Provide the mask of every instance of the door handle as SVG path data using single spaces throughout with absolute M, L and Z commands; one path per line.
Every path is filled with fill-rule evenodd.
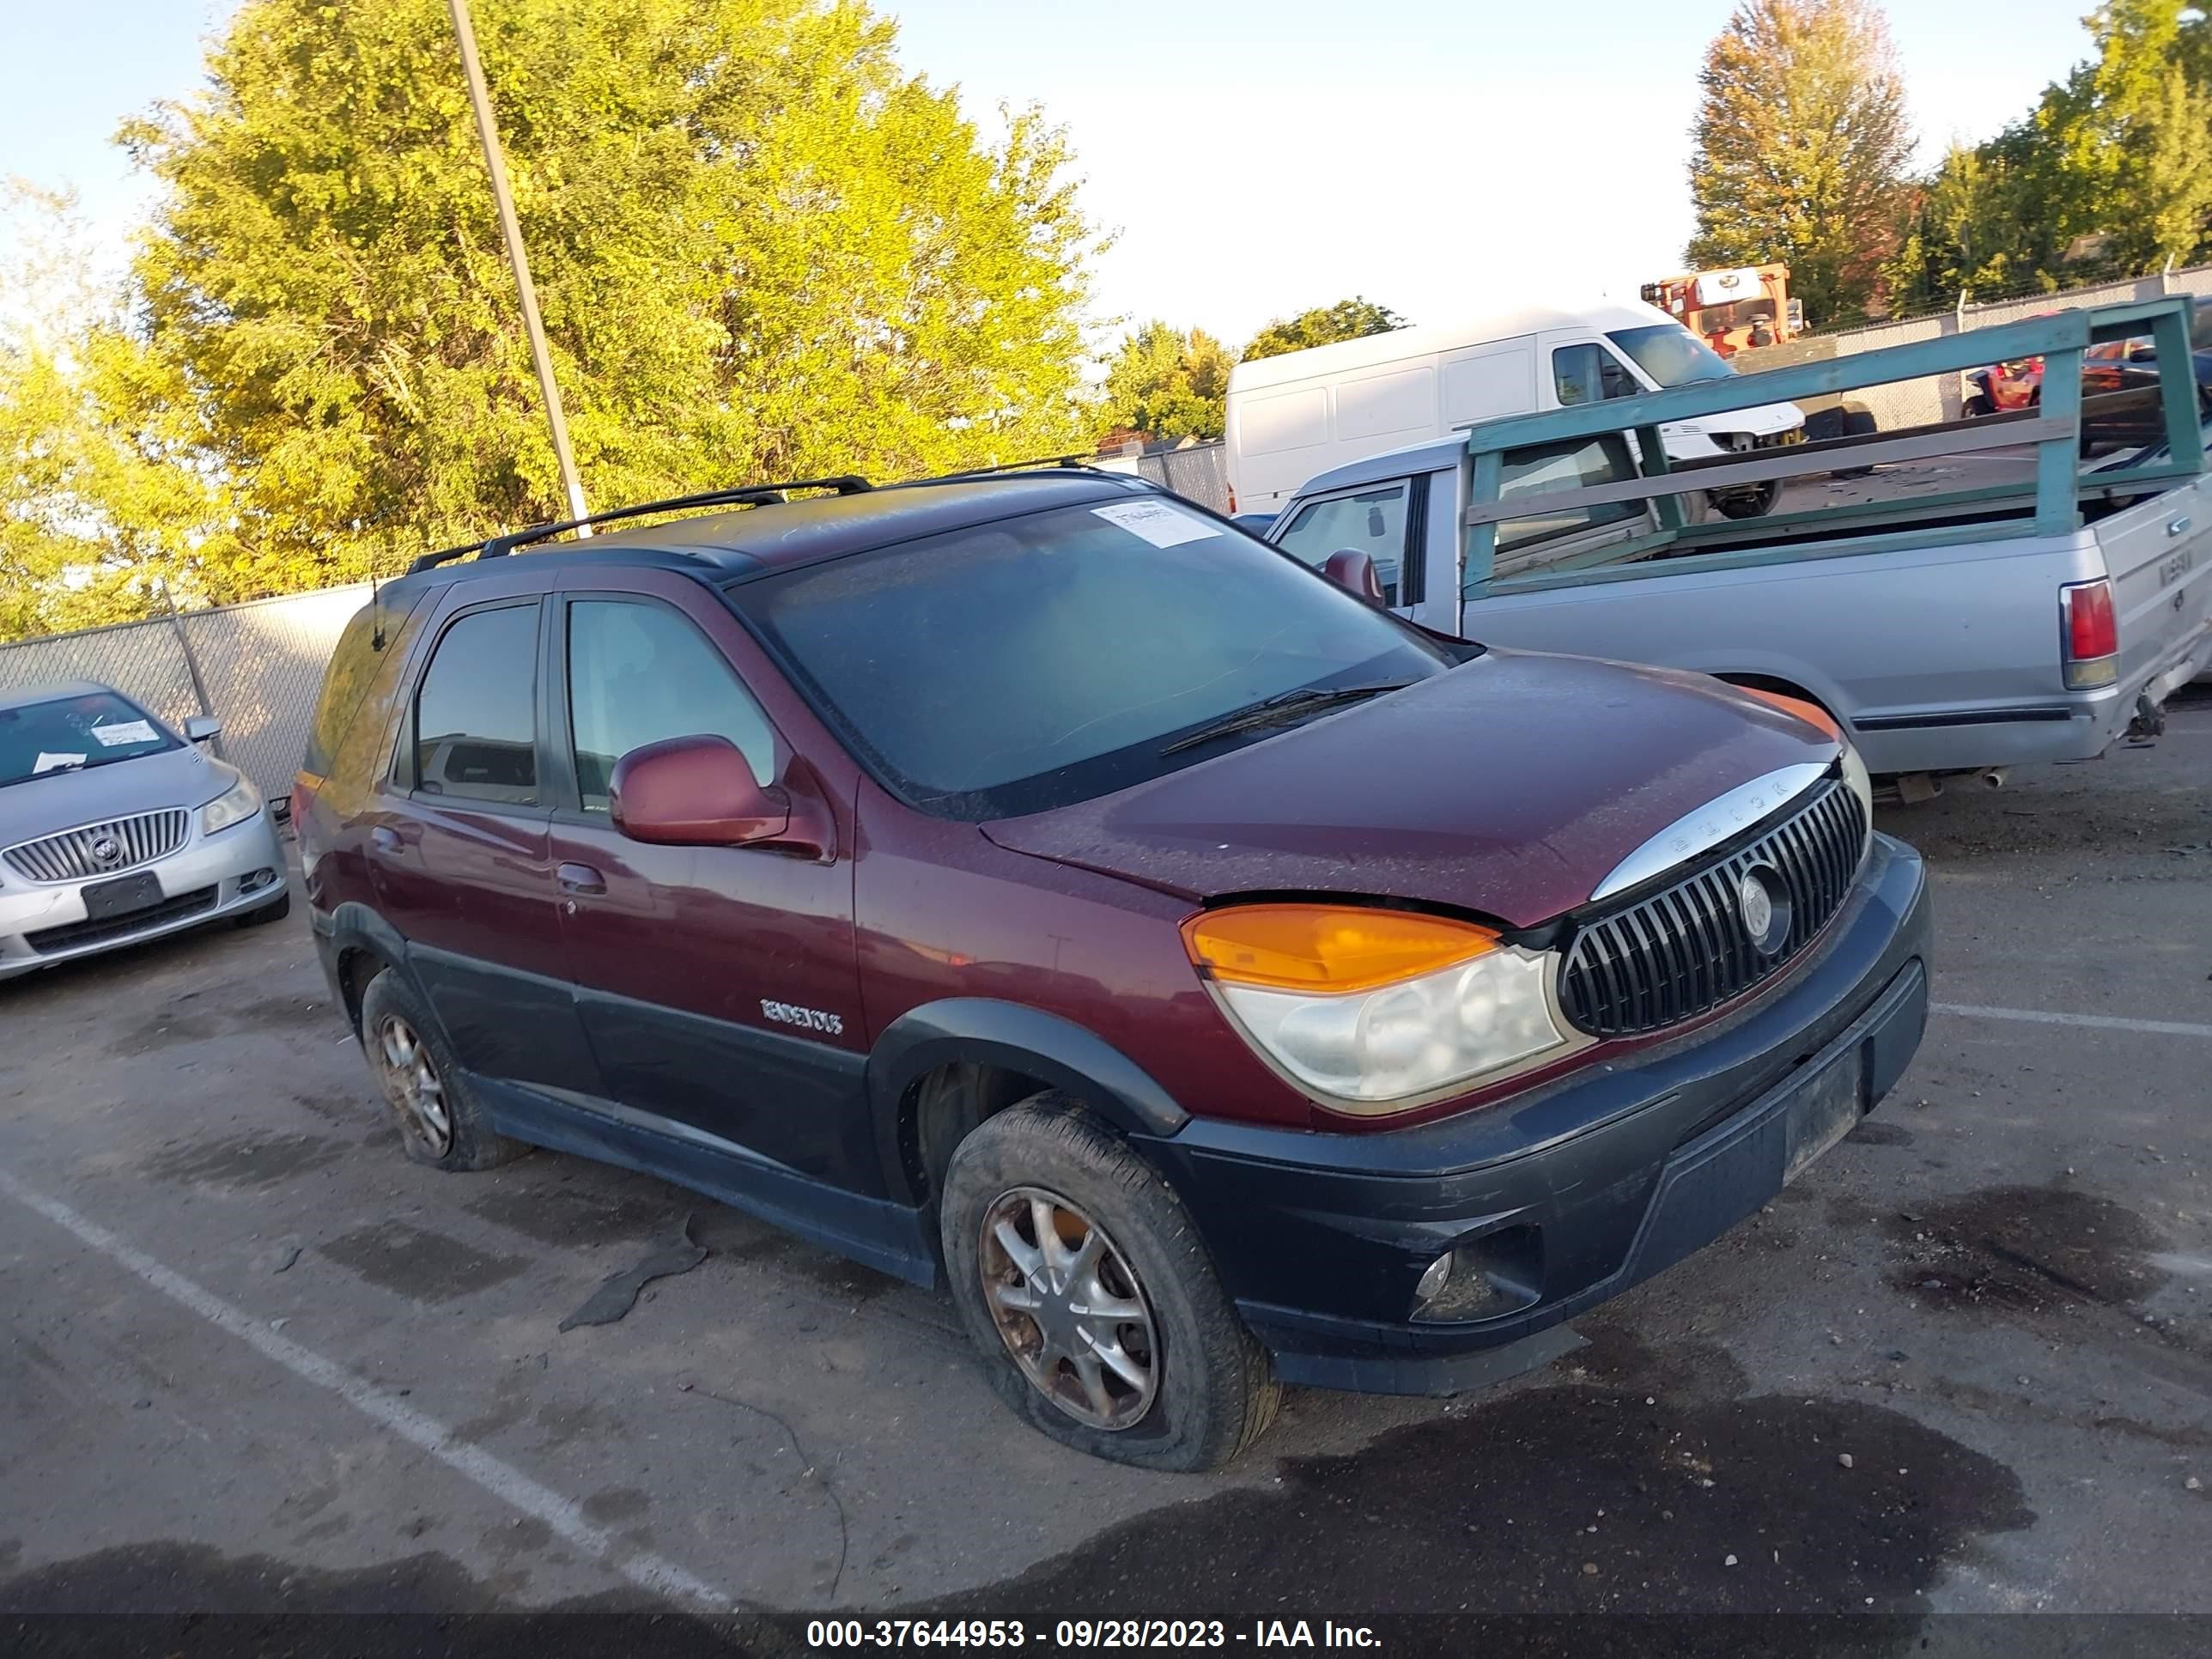
M 589 866 L 564 862 L 559 866 L 556 873 L 561 888 L 564 892 L 574 895 L 600 895 L 606 891 L 605 878 L 599 871 Z

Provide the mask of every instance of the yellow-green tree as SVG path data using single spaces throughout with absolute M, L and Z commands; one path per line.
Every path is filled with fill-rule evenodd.
M 230 548 L 228 494 L 210 453 L 198 400 L 173 367 L 149 352 L 116 297 L 94 279 L 69 198 L 15 185 L 5 204 L 15 256 L 0 276 L 0 639 L 139 618 L 159 608 L 165 583 L 181 604 L 241 596 L 211 588 L 205 576 Z
M 1103 402 L 1096 421 L 1100 434 L 1131 429 L 1156 438 L 1211 440 L 1223 437 L 1225 426 L 1225 398 L 1232 360 L 1221 342 L 1201 330 L 1178 331 L 1163 320 L 1152 320 L 1130 333 L 1109 361 Z
M 2212 253 L 2212 19 L 2189 0 L 2110 0 L 2088 19 L 2097 55 L 2048 87 L 2028 115 L 1974 149 L 1956 149 L 1920 188 L 1917 210 L 1887 276 L 1905 304 L 1949 304 L 1961 289 L 1987 296 L 2155 270 L 2169 259 L 2189 264 Z
M 1881 261 L 1893 246 L 1900 185 L 1913 143 L 1883 15 L 1868 0 L 1745 0 L 1706 51 L 1690 173 L 1697 227 L 1686 256 L 1698 268 L 1787 261 L 1793 289 L 1815 325 L 1827 326 L 1863 318 L 1875 295 Z
M 1086 256 L 1096 241 L 1075 204 L 1061 137 L 1033 110 L 1011 113 L 997 142 L 982 139 L 953 95 L 903 71 L 893 55 L 893 27 L 860 4 L 788 0 L 479 0 L 478 37 L 586 487 L 594 506 L 747 482 L 854 471 L 890 477 L 1069 447 L 1088 418 L 1079 400 Z M 350 578 L 430 545 L 561 514 L 557 478 L 443 0 L 246 0 L 208 57 L 209 91 L 125 128 L 124 139 L 165 190 L 137 270 L 155 355 L 197 391 L 237 521 L 222 587 L 269 592 Z
M 1406 320 L 1389 308 L 1357 295 L 1331 306 L 1314 307 L 1287 319 L 1275 319 L 1257 332 L 1242 353 L 1240 361 L 1249 362 L 1317 346 L 1391 331 L 1406 326 Z

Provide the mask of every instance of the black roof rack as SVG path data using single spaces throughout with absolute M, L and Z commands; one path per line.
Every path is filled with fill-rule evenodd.
M 973 468 L 902 482 L 896 488 L 949 483 L 1026 471 L 1053 470 L 1107 473 L 1110 471 L 1095 465 L 1096 455 L 1083 453 L 1050 456 Z M 1130 477 L 1134 475 L 1110 473 L 1114 477 Z
M 422 572 L 476 553 L 483 558 L 503 557 L 519 547 L 539 542 L 582 526 L 656 514 L 714 507 L 774 505 L 787 500 L 787 491 L 829 489 L 842 495 L 865 492 L 873 488 L 868 481 L 854 474 L 734 488 L 633 505 L 565 521 L 541 524 L 481 541 L 420 556 L 409 565 L 410 574 Z

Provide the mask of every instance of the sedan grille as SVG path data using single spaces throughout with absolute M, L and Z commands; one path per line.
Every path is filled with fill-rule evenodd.
M 60 883 L 100 878 L 127 871 L 165 857 L 183 845 L 188 832 L 188 814 L 184 808 L 169 808 L 83 826 L 18 844 L 0 854 L 16 874 L 33 882 Z
M 1858 797 L 1843 781 L 1832 780 L 1790 816 L 1738 850 L 1707 862 L 1686 878 L 1641 901 L 1582 922 L 1568 955 L 1560 983 L 1563 1009 L 1572 1025 L 1595 1036 L 1614 1036 L 1652 1031 L 1696 1017 L 1733 999 L 1778 971 L 1820 932 L 1841 906 L 1852 884 L 1868 840 L 1869 823 Z M 1762 951 L 1743 914 L 1746 879 L 1760 885 L 1771 915 Z

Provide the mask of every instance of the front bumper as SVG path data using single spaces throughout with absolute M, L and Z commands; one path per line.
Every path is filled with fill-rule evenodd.
M 270 811 L 265 808 L 252 818 L 208 836 L 194 823 L 184 847 L 164 858 L 122 874 L 152 872 L 159 878 L 162 904 L 97 927 L 87 927 L 88 912 L 81 892 L 90 882 L 29 884 L 10 870 L 0 869 L 0 980 L 185 930 L 274 902 L 287 892 L 286 864 Z M 274 872 L 275 879 L 248 886 L 263 872 Z
M 1553 1327 L 1690 1255 L 1749 1215 L 1893 1087 L 1917 1047 L 1925 1022 L 1930 926 L 1923 865 L 1911 848 L 1877 834 L 1850 899 L 1806 963 L 1723 1020 L 1519 1098 L 1407 1130 L 1357 1135 L 1317 1134 L 1196 1118 L 1175 1136 L 1141 1143 L 1190 1208 L 1244 1319 L 1273 1350 L 1285 1382 L 1373 1392 L 1447 1395 L 1511 1374 L 1574 1346 Z M 1456 1249 L 1495 1290 L 1472 1318 L 1415 1322 L 1415 1282 L 1443 1252 Z

